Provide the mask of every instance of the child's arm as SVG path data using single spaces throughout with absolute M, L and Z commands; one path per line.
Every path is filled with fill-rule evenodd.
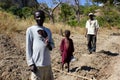
M 72 38 L 71 40 L 72 46 L 71 44 L 72 48 L 72 52 L 74 52 L 74 44 Z

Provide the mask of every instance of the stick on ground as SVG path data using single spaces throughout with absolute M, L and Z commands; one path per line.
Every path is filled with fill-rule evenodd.
M 60 70 L 55 68 L 52 68 L 52 69 L 60 72 L 61 73 L 62 73 L 72 76 L 80 78 L 87 80 L 97 80 L 95 79 L 96 78 L 92 79 L 86 77 L 74 74 L 63 71 Z

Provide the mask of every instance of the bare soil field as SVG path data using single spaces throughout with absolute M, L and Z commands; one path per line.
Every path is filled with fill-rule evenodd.
M 118 29 L 106 30 L 108 29 L 101 29 L 97 37 L 97 51 L 91 54 L 87 51 L 87 40 L 84 36 L 83 34 L 72 34 L 71 37 L 73 39 L 75 50 L 74 55 L 76 59 L 76 61 L 70 63 L 70 71 L 68 74 L 66 68 L 63 72 L 60 68 L 60 66 L 61 58 L 59 49 L 60 43 L 63 37 L 61 35 L 57 34 L 53 34 L 53 38 L 55 43 L 55 47 L 51 54 L 52 67 L 55 80 L 120 80 L 120 63 L 119 65 L 120 59 L 120 30 Z M 11 36 L 9 36 L 5 34 L 0 34 L 0 80 L 29 80 L 30 72 L 28 65 L 27 67 L 25 52 L 25 30 L 24 32 L 11 34 L 13 35 Z

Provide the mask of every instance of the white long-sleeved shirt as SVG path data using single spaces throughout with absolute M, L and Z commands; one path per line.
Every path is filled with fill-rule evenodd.
M 34 26 L 32 26 L 27 29 L 26 34 L 26 58 L 28 66 L 33 65 L 31 64 L 35 64 L 37 66 L 46 66 L 51 64 L 50 57 L 50 52 L 48 48 L 47 48 L 45 43 L 41 38 L 40 33 L 39 35 L 37 31 L 42 28 L 42 29 L 46 31 L 48 35 L 48 39 L 53 49 L 54 46 L 52 37 L 52 33 L 51 33 L 50 29 L 43 27 L 45 26 L 40 27 L 36 25 Z
M 99 26 L 99 25 L 97 20 L 87 20 L 86 25 L 87 30 L 87 34 L 91 34 L 94 35 L 95 33 L 95 29 L 100 27 Z

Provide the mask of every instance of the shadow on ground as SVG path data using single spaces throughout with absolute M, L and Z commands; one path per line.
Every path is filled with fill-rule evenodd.
M 71 69 L 71 72 L 77 72 L 81 70 L 88 71 L 95 70 L 99 71 L 99 70 L 89 66 L 82 66 L 80 67 L 76 67 Z
M 102 51 L 97 52 L 99 53 L 103 53 L 109 56 L 118 56 L 120 54 L 118 53 L 113 53 L 110 51 L 100 50 Z
M 99 71 L 99 70 L 89 66 L 82 66 L 81 69 L 82 70 L 88 71 L 95 70 Z
M 73 72 L 77 72 L 75 71 L 79 68 L 77 67 L 73 68 L 69 71 Z

